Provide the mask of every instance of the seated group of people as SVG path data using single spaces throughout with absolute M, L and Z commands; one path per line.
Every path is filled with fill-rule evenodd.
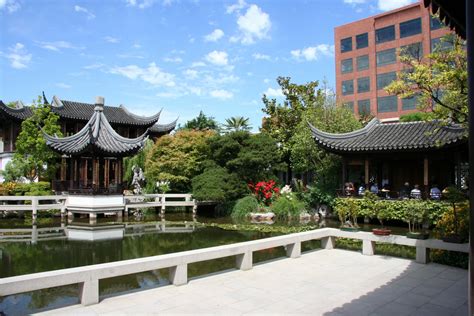
M 413 198 L 414 199 L 422 199 L 422 193 L 417 183 L 412 189 L 407 181 L 399 192 L 399 197 L 403 199 Z M 382 190 L 379 190 L 377 183 L 371 183 L 369 186 L 369 191 L 375 194 L 385 193 L 385 197 L 389 198 L 389 193 L 390 191 L 386 185 Z M 435 183 L 430 190 L 429 195 L 430 199 L 437 200 L 441 200 L 441 191 Z M 344 187 L 344 191 L 345 195 L 350 196 L 355 194 L 355 190 L 353 182 L 346 182 Z M 362 197 L 367 189 L 365 185 L 361 184 L 358 189 L 357 194 Z

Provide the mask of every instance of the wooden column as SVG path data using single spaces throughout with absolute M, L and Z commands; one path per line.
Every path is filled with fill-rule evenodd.
M 87 159 L 83 159 L 82 169 L 83 173 L 82 179 L 83 179 L 85 185 L 87 185 L 88 178 L 87 173 L 88 165 L 88 161 Z
M 77 158 L 74 158 L 73 163 L 74 174 L 73 177 L 73 181 L 77 181 L 78 179 L 78 162 Z
M 424 157 L 424 166 L 423 181 L 425 197 L 428 197 L 429 189 L 429 161 L 427 157 Z
M 364 177 L 365 185 L 367 190 L 369 189 L 368 184 L 369 186 L 369 159 L 367 158 L 365 158 L 365 173 Z
M 347 162 L 345 158 L 342 158 L 342 181 L 341 185 L 343 190 L 343 194 L 345 194 L 344 190 L 345 188 L 345 184 L 347 177 Z
M 66 160 L 65 158 L 61 158 L 60 173 L 60 179 L 61 181 L 65 181 L 66 179 Z
M 108 159 L 104 159 L 104 185 L 107 189 L 109 186 L 109 174 L 110 160 Z
M 118 172 L 117 183 L 120 184 L 122 183 L 122 158 L 118 158 L 117 161 L 117 168 Z

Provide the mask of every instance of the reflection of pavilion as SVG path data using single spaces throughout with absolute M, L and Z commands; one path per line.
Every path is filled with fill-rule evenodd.
M 412 186 L 419 183 L 421 191 L 426 194 L 431 186 L 436 184 L 441 188 L 454 184 L 460 187 L 465 185 L 464 180 L 467 176 L 467 164 L 468 154 L 466 130 L 458 125 L 450 125 L 444 126 L 439 122 L 424 122 L 392 123 L 382 124 L 378 119 L 373 119 L 368 125 L 359 130 L 348 133 L 338 134 L 327 133 L 310 126 L 314 138 L 318 146 L 343 158 L 342 182 L 350 181 L 356 184 L 365 184 L 367 189 L 370 182 L 375 181 L 380 189 L 387 183 L 394 197 L 406 181 Z

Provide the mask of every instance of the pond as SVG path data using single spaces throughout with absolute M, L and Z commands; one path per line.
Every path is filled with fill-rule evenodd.
M 228 217 L 214 218 L 198 217 L 198 223 L 194 222 L 190 214 L 182 213 L 171 213 L 166 215 L 166 228 L 188 227 L 180 232 L 140 229 L 140 224 L 162 223 L 157 216 L 147 216 L 139 220 L 129 217 L 126 225 L 133 225 L 125 230 L 124 238 L 90 242 L 88 241 L 68 240 L 66 236 L 56 236 L 56 240 L 16 241 L 0 242 L 0 278 L 73 267 L 131 259 L 222 245 L 269 237 L 285 233 L 285 229 L 277 229 L 272 232 L 227 230 L 210 226 L 209 223 L 233 224 L 232 219 Z M 19 315 L 79 303 L 77 292 L 79 286 L 73 285 L 26 293 L 0 298 L 0 311 L 8 315 Z M 101 298 L 127 291 L 155 287 L 169 284 L 168 269 L 101 280 L 99 285 Z M 235 268 L 235 258 L 230 257 L 188 265 L 188 274 L 190 278 L 228 269 Z M 254 263 L 285 256 L 284 248 L 276 248 L 254 253 Z M 1 219 L 0 228 L 31 228 L 31 222 L 23 219 Z M 59 218 L 39 219 L 37 228 L 61 228 L 61 222 Z M 299 226 L 315 227 L 316 223 L 277 223 L 273 225 L 286 227 Z M 303 244 L 303 250 L 319 248 L 319 241 Z M 105 218 L 99 220 L 98 225 L 112 220 Z M 326 225 L 335 227 L 337 223 L 328 220 Z M 74 224 L 81 223 L 81 219 L 75 220 Z M 63 222 L 63 226 L 69 225 Z

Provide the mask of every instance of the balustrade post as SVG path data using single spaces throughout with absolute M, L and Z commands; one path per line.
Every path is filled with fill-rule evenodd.
M 32 198 L 32 218 L 33 222 L 36 222 L 37 218 L 38 206 L 38 199 L 36 198 Z
M 86 306 L 88 305 L 97 304 L 99 301 L 99 280 L 97 279 L 90 279 L 92 280 L 87 280 L 82 283 L 79 284 L 80 301 L 82 305 Z
M 419 263 L 425 264 L 429 262 L 430 253 L 430 249 L 422 246 L 416 246 L 416 262 Z
M 170 280 L 171 283 L 177 286 L 187 284 L 187 264 L 182 264 L 169 268 L 169 272 Z
M 297 243 L 287 245 L 286 248 L 286 253 L 287 257 L 293 258 L 297 258 L 301 256 L 301 242 L 295 242 Z
M 323 249 L 330 250 L 335 248 L 335 238 L 333 236 L 329 236 L 321 239 L 321 245 Z
M 365 255 L 374 255 L 375 251 L 375 242 L 365 239 L 364 238 L 363 243 L 362 254 Z
M 251 251 L 247 251 L 246 253 L 240 254 L 236 256 L 236 265 L 237 269 L 243 270 L 243 271 L 252 269 L 253 263 L 253 252 Z

